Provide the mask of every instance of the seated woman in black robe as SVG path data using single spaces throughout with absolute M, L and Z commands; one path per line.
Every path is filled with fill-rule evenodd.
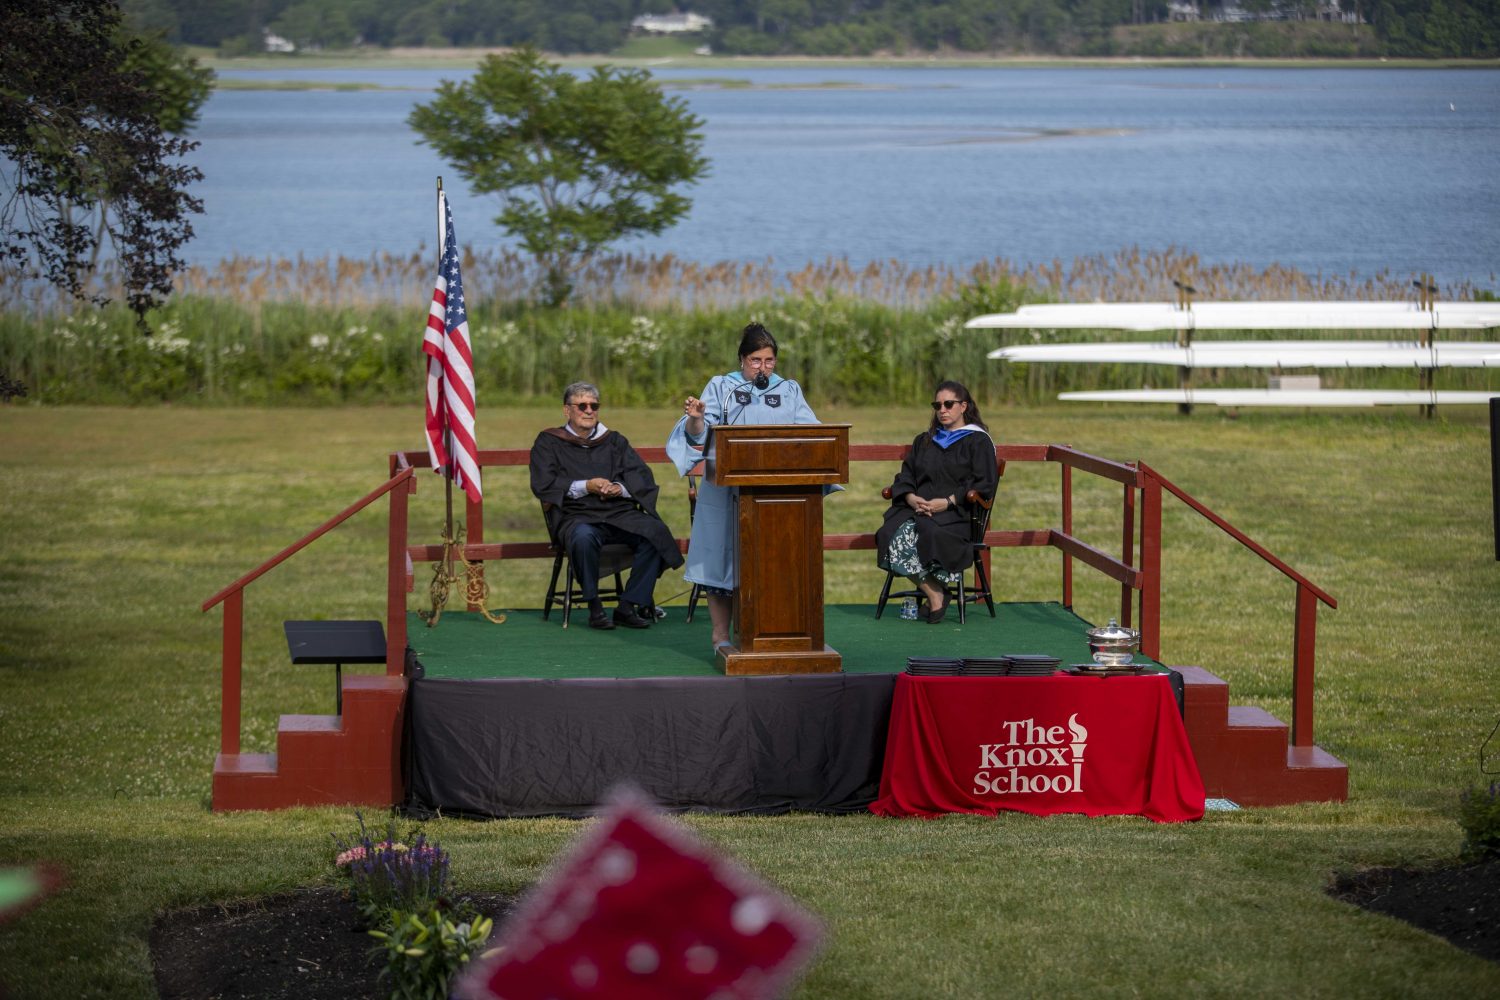
M 935 391 L 930 429 L 914 438 L 912 448 L 890 488 L 892 503 L 877 534 L 878 565 L 882 568 L 906 575 L 926 595 L 928 623 L 941 623 L 947 612 L 947 586 L 955 585 L 973 561 L 969 530 L 971 512 L 964 498 L 972 488 L 985 498 L 993 498 L 998 478 L 993 441 L 967 388 L 956 381 L 943 381 Z

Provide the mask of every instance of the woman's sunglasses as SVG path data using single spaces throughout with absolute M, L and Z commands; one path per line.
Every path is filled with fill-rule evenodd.
M 931 402 L 932 410 L 937 411 L 941 409 L 950 409 L 961 404 L 962 400 L 942 400 Z
M 598 410 L 601 405 L 597 402 L 579 402 L 570 404 L 585 412 L 594 412 Z

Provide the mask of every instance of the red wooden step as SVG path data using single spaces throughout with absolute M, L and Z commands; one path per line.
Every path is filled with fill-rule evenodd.
M 1319 746 L 1305 747 L 1289 747 L 1286 755 L 1288 786 L 1294 788 L 1297 796 L 1293 801 L 1346 801 L 1348 796 L 1348 766 Z
M 278 722 L 277 754 L 219 755 L 214 765 L 213 806 L 215 810 L 270 809 L 301 805 L 347 804 L 354 805 L 391 805 L 401 800 L 400 741 L 406 689 L 405 678 L 380 675 L 354 675 L 343 678 L 344 715 L 283 715 Z
M 1222 728 L 1228 711 L 1228 683 L 1199 666 L 1176 666 L 1172 668 L 1182 675 L 1184 683 L 1184 723 L 1189 732 Z
M 1347 799 L 1348 780 L 1347 766 L 1320 747 L 1288 747 L 1289 727 L 1260 707 L 1228 705 L 1228 683 L 1200 667 L 1173 667 L 1184 676 L 1184 722 L 1208 795 L 1249 806 L 1267 806 L 1312 801 L 1342 801 Z
M 1230 706 L 1227 713 L 1226 724 L 1220 732 L 1203 734 L 1205 740 L 1218 742 L 1225 752 L 1236 758 L 1263 759 L 1277 762 L 1279 766 L 1284 766 L 1284 755 L 1289 739 L 1289 727 L 1265 710 L 1255 706 Z
M 215 811 L 249 809 L 268 809 L 281 807 L 276 755 L 272 754 L 221 754 L 215 758 L 212 782 L 212 806 Z

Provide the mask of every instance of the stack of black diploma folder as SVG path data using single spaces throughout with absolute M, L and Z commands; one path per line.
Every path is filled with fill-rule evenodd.
M 1058 658 L 1042 654 L 1007 654 L 1002 656 L 957 658 L 953 657 L 929 657 L 913 656 L 907 658 L 906 673 L 913 676 L 957 676 L 980 677 L 1023 676 L 1052 676 L 1061 664 Z
M 1006 654 L 1011 663 L 1008 676 L 1050 676 L 1055 673 L 1061 662 L 1059 658 L 1040 654 Z
M 1006 676 L 1011 668 L 1011 659 L 1005 655 L 996 657 L 966 657 L 963 661 L 963 676 Z
M 945 657 L 907 657 L 906 673 L 916 676 L 950 676 L 959 675 L 963 669 L 964 662 L 961 658 Z

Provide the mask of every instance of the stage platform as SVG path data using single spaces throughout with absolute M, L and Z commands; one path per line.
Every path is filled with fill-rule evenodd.
M 588 816 L 618 781 L 633 781 L 666 809 L 733 813 L 860 812 L 877 796 L 895 679 L 911 656 L 991 656 L 1010 653 L 1048 653 L 1066 664 L 1087 661 L 1086 621 L 1057 603 L 997 605 L 997 618 L 973 608 L 965 625 L 903 620 L 895 608 L 876 621 L 872 605 L 825 608 L 826 641 L 844 656 L 842 674 L 723 677 L 711 656 L 707 612 L 687 624 L 682 607 L 648 630 L 591 631 L 581 615 L 565 632 L 556 617 L 544 623 L 540 611 L 507 611 L 507 622 L 495 625 L 474 614 L 445 614 L 434 630 L 413 616 L 409 633 L 411 686 L 407 717 L 407 807 L 411 812 L 485 816 Z
M 343 673 L 343 715 L 284 715 L 279 722 L 275 753 L 221 753 L 214 764 L 215 809 L 254 809 L 337 803 L 403 805 L 413 813 L 481 816 L 589 816 L 616 782 L 633 781 L 668 809 L 716 812 L 861 812 L 877 797 L 895 683 L 908 657 L 1045 653 L 1067 663 L 1085 661 L 1087 622 L 1057 603 L 999 605 L 995 620 L 978 608 L 964 626 L 901 620 L 893 610 L 877 622 L 871 605 L 826 607 L 828 641 L 845 656 L 843 673 L 724 677 L 709 654 L 707 616 L 689 625 L 680 606 L 651 630 L 593 631 L 579 620 L 566 630 L 536 610 L 508 610 L 508 621 L 496 626 L 473 614 L 446 613 L 435 630 L 412 615 L 404 675 Z M 1347 799 L 1347 767 L 1320 748 L 1289 746 L 1287 726 L 1260 708 L 1230 705 L 1228 683 L 1200 666 L 1157 667 L 1167 670 L 1207 792 L 1248 806 Z M 1077 683 L 1115 683 L 1106 677 Z
M 1058 602 L 1001 604 L 996 619 L 976 605 L 965 625 L 902 620 L 894 606 L 878 621 L 872 605 L 824 606 L 825 642 L 842 657 L 840 673 L 724 677 L 710 650 L 707 609 L 690 625 L 680 603 L 652 630 L 593 632 L 580 612 L 567 631 L 535 610 L 506 609 L 510 620 L 497 626 L 476 615 L 448 611 L 434 630 L 408 611 L 416 567 L 447 558 L 444 546 L 413 541 L 408 498 L 426 452 L 394 453 L 386 482 L 203 603 L 203 611 L 222 606 L 220 739 L 213 772 L 213 809 L 224 810 L 339 804 L 395 806 L 499 816 L 580 815 L 591 811 L 613 782 L 629 778 L 671 808 L 729 811 L 857 810 L 875 796 L 892 693 L 908 656 L 1047 654 L 1067 665 L 1087 659 L 1086 621 L 1071 613 L 1073 567 L 1088 566 L 1120 584 L 1121 601 L 1131 601 L 1146 651 L 1161 656 L 1162 498 L 1173 495 L 1295 582 L 1291 728 L 1258 706 L 1230 705 L 1228 683 L 1203 666 L 1173 663 L 1169 671 L 1207 794 L 1249 805 L 1345 800 L 1348 768 L 1312 742 L 1317 607 L 1337 607 L 1333 598 L 1144 463 L 1121 463 L 1056 445 L 997 445 L 996 463 L 1045 463 L 1062 469 L 1059 517 L 1053 526 L 988 532 L 985 540 L 995 548 L 1052 548 L 1064 558 Z M 382 497 L 390 504 L 385 612 L 380 621 L 286 623 L 292 661 L 342 664 L 337 715 L 281 715 L 272 751 L 241 748 L 245 586 Z M 1072 533 L 1073 475 L 1122 483 L 1123 562 L 1085 544 Z M 554 558 L 545 541 L 483 542 L 483 506 L 466 506 L 466 555 L 496 573 L 510 559 Z M 905 445 L 852 445 L 850 461 L 897 463 Z M 346 630 L 385 646 L 384 671 L 375 674 L 347 669 L 373 655 L 368 643 L 344 643 Z M 823 551 L 872 549 L 873 535 L 823 534 Z M 525 449 L 481 452 L 487 466 L 524 467 Z M 1222 650 L 1223 669 L 1236 670 L 1236 650 Z
M 575 612 L 570 626 L 564 631 L 558 610 L 545 622 L 539 609 L 506 610 L 507 621 L 497 626 L 477 614 L 445 612 L 434 629 L 414 614 L 408 616 L 408 643 L 422 670 L 414 676 L 437 679 L 522 678 L 545 679 L 578 678 L 721 677 L 712 658 L 707 607 L 701 604 L 693 622 L 685 622 L 686 607 L 668 606 L 668 618 L 647 630 L 589 630 L 586 612 Z M 879 621 L 874 618 L 874 605 L 830 605 L 825 608 L 826 643 L 843 655 L 843 671 L 848 674 L 894 674 L 903 670 L 907 656 L 989 656 L 1011 653 L 1036 653 L 1058 657 L 1064 665 L 1090 660 L 1085 631 L 1094 626 L 1058 603 L 997 603 L 993 620 L 982 604 L 969 608 L 967 624 L 959 625 L 954 611 L 938 626 L 899 618 L 900 604 L 893 602 Z M 1136 662 L 1154 662 L 1137 655 Z

